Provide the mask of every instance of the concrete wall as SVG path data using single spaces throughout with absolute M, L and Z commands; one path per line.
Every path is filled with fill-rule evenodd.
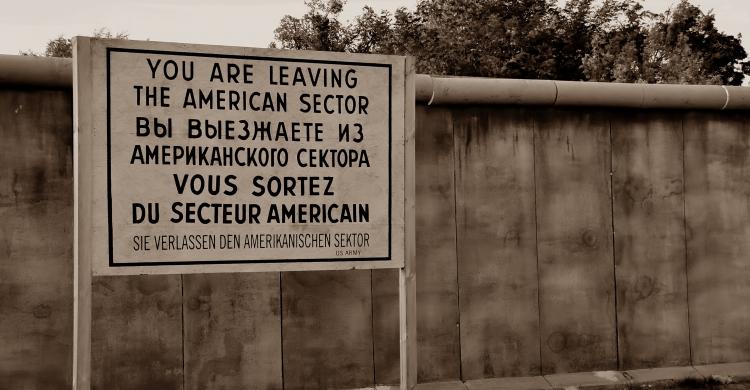
M 69 90 L 32 90 L 3 87 L 0 91 L 0 389 L 68 389 L 71 378 L 73 315 L 73 226 L 72 103 Z
M 417 107 L 417 213 L 419 377 L 421 382 L 595 370 L 750 361 L 750 151 L 750 112 L 674 111 L 530 107 Z M 359 388 L 398 381 L 397 273 L 390 270 L 329 272 L 109 277 L 95 278 L 93 286 L 93 383 L 95 389 L 286 389 Z M 69 389 L 72 343 L 72 112 L 70 91 L 1 87 L 0 98 L 0 389 Z

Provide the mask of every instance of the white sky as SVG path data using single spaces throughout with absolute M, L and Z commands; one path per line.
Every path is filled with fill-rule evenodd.
M 127 32 L 134 39 L 260 47 L 265 47 L 273 40 L 273 31 L 284 14 L 300 16 L 307 10 L 302 0 L 62 0 L 1 0 L 3 4 L 0 13 L 0 54 L 14 54 L 27 50 L 42 51 L 48 40 L 61 34 L 66 36 L 89 35 L 97 28 L 106 27 L 113 32 Z M 731 34 L 742 33 L 750 43 L 750 0 L 692 0 L 704 10 L 713 9 L 716 15 L 718 29 Z M 344 19 L 351 19 L 358 14 L 363 6 L 368 4 L 377 10 L 384 9 L 394 10 L 401 5 L 414 10 L 417 0 L 349 0 L 344 10 Z M 648 10 L 660 12 L 679 0 L 646 0 L 644 4 Z M 747 50 L 750 46 L 742 40 Z

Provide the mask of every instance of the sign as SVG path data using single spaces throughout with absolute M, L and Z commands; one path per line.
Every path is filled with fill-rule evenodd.
M 75 192 L 74 233 L 75 282 L 72 382 L 75 390 L 91 389 L 92 276 L 151 274 L 399 268 L 399 314 L 401 390 L 416 386 L 416 324 L 414 163 L 414 63 L 407 57 L 290 51 L 76 37 L 74 41 L 74 140 Z
M 406 104 L 407 77 L 406 57 L 274 50 L 130 41 L 92 39 L 78 42 L 76 72 L 78 127 L 77 157 L 79 188 L 79 232 L 90 245 L 93 275 L 373 268 L 399 268 L 404 266 L 405 228 L 405 144 Z

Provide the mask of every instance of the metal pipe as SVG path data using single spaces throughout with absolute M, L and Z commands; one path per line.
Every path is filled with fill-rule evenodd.
M 72 87 L 72 60 L 65 58 L 56 58 L 14 55 L 0 55 L 0 85 L 10 85 L 44 87 L 67 88 Z
M 727 98 L 727 104 L 725 109 L 746 109 L 750 108 L 750 87 L 728 86 L 723 88 L 726 90 Z
M 417 74 L 415 78 L 415 100 L 418 102 L 428 102 L 432 100 L 433 93 L 434 89 L 433 84 L 433 77 L 427 75 Z
M 415 97 L 417 102 L 430 105 L 453 104 L 579 106 L 680 109 L 738 109 L 743 110 L 750 109 L 750 87 L 687 85 L 611 83 L 543 80 L 499 79 L 468 77 L 442 77 L 418 74 L 415 79 Z M 0 85 L 10 85 L 65 88 L 72 87 L 72 63 L 70 59 L 11 55 L 0 55 Z
M 644 99 L 643 108 L 668 108 L 691 109 L 710 109 L 721 110 L 726 108 L 727 103 L 729 96 L 726 89 L 721 86 L 710 85 L 702 86 L 697 85 L 643 84 L 644 94 Z
M 557 97 L 553 104 L 556 106 L 595 106 L 618 107 L 642 107 L 644 99 L 644 91 L 640 84 L 611 83 L 589 82 L 556 81 L 557 91 Z
M 675 109 L 710 109 L 714 110 L 735 109 L 750 109 L 750 87 L 703 85 L 641 84 L 538 80 L 492 79 L 461 77 L 437 77 L 420 75 L 421 81 L 417 86 L 417 102 L 433 105 L 438 104 L 485 104 L 518 105 L 583 106 Z M 432 83 L 425 79 L 432 77 Z
M 492 79 L 488 78 L 465 78 L 443 77 L 432 77 L 432 90 L 428 104 L 499 104 L 550 105 L 554 103 L 556 94 L 556 88 L 553 81 L 547 80 Z M 428 91 L 420 91 L 417 96 L 426 96 Z

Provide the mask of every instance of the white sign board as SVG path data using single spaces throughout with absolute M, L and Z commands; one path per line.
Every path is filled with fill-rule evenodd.
M 377 268 L 399 268 L 404 266 L 405 228 L 405 142 L 406 104 L 408 71 L 405 57 L 292 51 L 131 41 L 90 39 L 78 41 L 76 70 L 79 202 L 79 233 L 90 248 L 93 275 Z

